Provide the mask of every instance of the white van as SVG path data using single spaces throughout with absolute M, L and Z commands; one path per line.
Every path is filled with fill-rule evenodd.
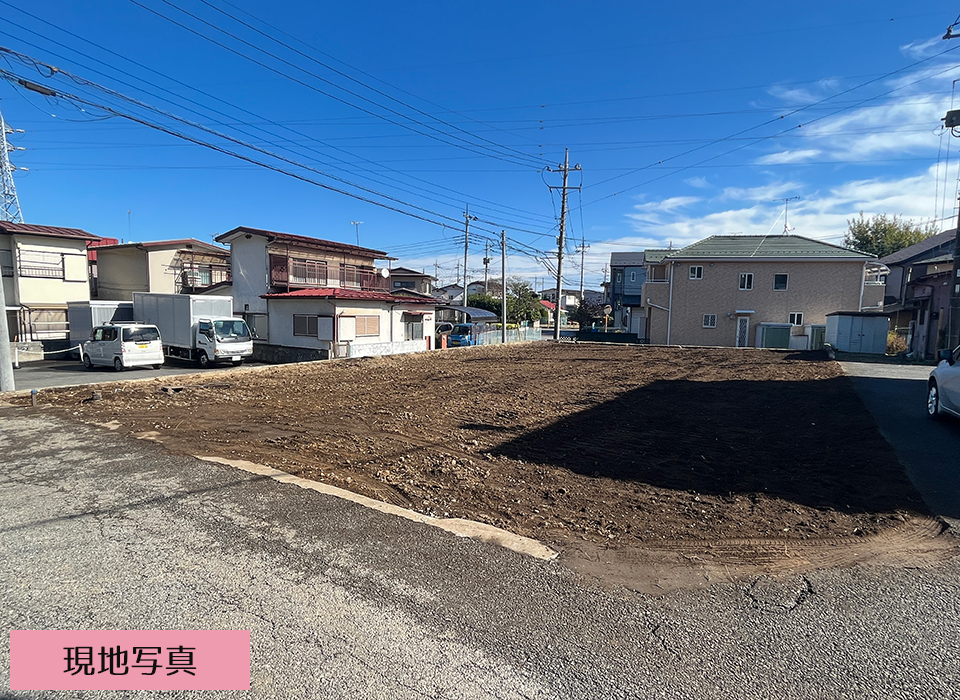
M 137 366 L 151 366 L 155 369 L 159 369 L 164 361 L 163 349 L 159 331 L 155 325 L 118 323 L 98 326 L 92 329 L 88 341 L 81 346 L 81 358 L 85 367 L 90 369 L 96 366 L 112 366 L 118 371 Z

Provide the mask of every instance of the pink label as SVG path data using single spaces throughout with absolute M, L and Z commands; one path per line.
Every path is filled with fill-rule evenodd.
M 248 690 L 250 686 L 250 632 L 215 630 L 189 631 L 161 630 L 144 631 L 106 630 L 10 630 L 10 690 Z

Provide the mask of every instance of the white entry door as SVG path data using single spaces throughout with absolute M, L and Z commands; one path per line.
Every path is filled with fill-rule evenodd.
M 736 347 L 748 347 L 749 317 L 737 317 L 737 324 Z

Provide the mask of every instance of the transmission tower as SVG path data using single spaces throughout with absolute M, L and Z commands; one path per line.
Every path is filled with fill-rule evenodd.
M 0 186 L 2 190 L 3 200 L 0 209 L 0 220 L 9 221 L 16 223 L 23 223 L 23 219 L 14 182 L 13 173 L 17 168 L 10 162 L 9 152 L 16 150 L 26 150 L 21 147 L 16 147 L 8 143 L 7 136 L 14 133 L 24 133 L 19 129 L 14 129 L 7 124 L 0 112 Z

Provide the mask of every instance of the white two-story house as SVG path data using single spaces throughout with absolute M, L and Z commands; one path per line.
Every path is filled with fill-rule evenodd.
M 387 259 L 386 252 L 316 238 L 244 227 L 239 227 L 217 237 L 217 242 L 230 246 L 232 289 L 235 314 L 243 316 L 254 335 L 256 357 L 269 361 L 320 359 L 342 356 L 385 355 L 430 349 L 434 334 L 436 300 L 391 295 L 389 269 L 375 265 L 377 261 Z

